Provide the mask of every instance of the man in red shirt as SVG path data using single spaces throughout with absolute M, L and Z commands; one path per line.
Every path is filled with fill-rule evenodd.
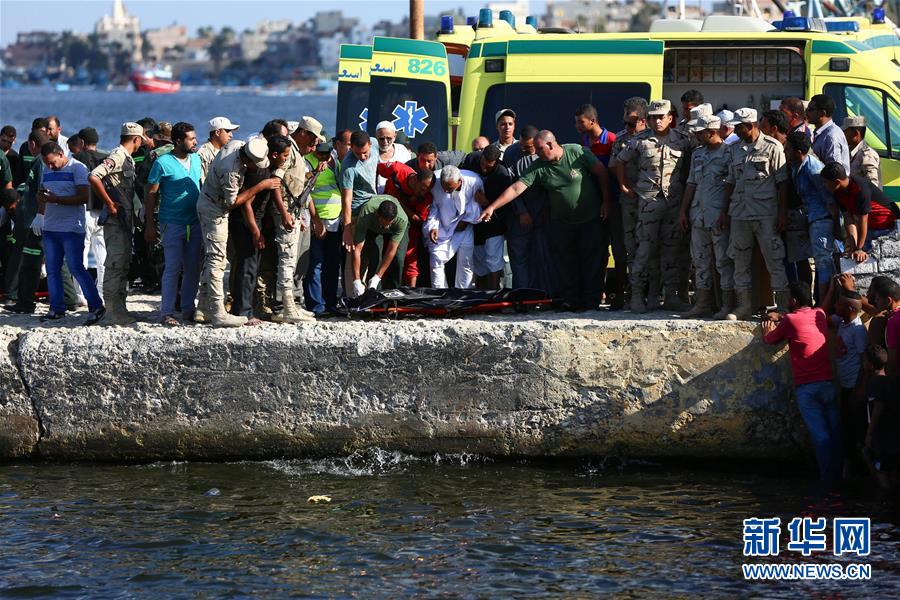
M 812 439 L 822 480 L 829 484 L 840 480 L 842 470 L 842 453 L 840 439 L 840 411 L 835 388 L 832 382 L 832 372 L 826 336 L 827 328 L 827 317 L 821 308 L 812 308 L 812 295 L 808 284 L 798 281 L 790 284 L 790 302 L 791 312 L 783 316 L 771 312 L 768 319 L 762 322 L 765 344 L 777 344 L 786 340 L 789 344 L 790 358 L 798 407 Z
M 378 163 L 377 175 L 386 179 L 384 193 L 397 199 L 409 218 L 408 241 L 404 265 L 403 276 L 404 285 L 415 287 L 419 276 L 418 261 L 422 240 L 422 225 L 427 218 L 432 199 L 430 190 L 434 180 L 434 172 L 427 168 L 421 168 L 417 171 L 403 163 L 396 161 L 387 163 Z
M 581 145 L 590 150 L 607 167 L 611 156 L 613 146 L 616 140 L 616 134 L 602 127 L 599 122 L 596 108 L 590 104 L 584 104 L 575 111 L 575 129 L 582 135 Z
M 886 323 L 883 340 L 873 339 L 873 344 L 886 346 L 888 355 L 887 372 L 889 376 L 896 377 L 900 376 L 900 283 L 891 280 L 881 282 L 877 285 L 870 285 L 869 297 L 876 310 L 885 314 Z
M 864 262 L 868 257 L 867 251 L 871 249 L 872 240 L 893 232 L 896 226 L 898 207 L 886 197 L 883 191 L 866 179 L 849 177 L 842 164 L 836 162 L 832 162 L 825 165 L 820 174 L 826 187 L 833 195 L 845 217 L 847 236 L 845 241 L 846 253 L 858 262 Z

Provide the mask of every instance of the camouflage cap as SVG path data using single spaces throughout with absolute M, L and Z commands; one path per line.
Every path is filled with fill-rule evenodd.
M 705 115 L 693 121 L 693 125 L 689 124 L 691 132 L 698 132 L 708 130 L 718 130 L 721 126 L 721 120 L 719 117 L 711 115 Z
M 866 117 L 861 115 L 859 116 L 847 116 L 844 120 L 842 129 L 855 128 L 859 128 L 866 127 L 867 125 Z
M 755 109 L 744 107 L 735 111 L 733 118 L 728 123 L 728 125 L 735 126 L 739 124 L 750 124 L 758 122 L 758 114 Z
M 648 111 L 648 115 L 656 115 L 660 116 L 669 114 L 671 111 L 671 102 L 668 100 L 662 99 L 664 100 L 655 100 L 651 101 Z
M 163 121 L 159 121 L 154 136 L 160 139 L 171 139 L 173 125 L 169 122 Z
M 127 122 L 122 124 L 120 132 L 120 136 L 144 136 L 144 128 L 137 123 L 133 122 Z
M 712 116 L 712 105 L 708 103 L 704 103 L 695 107 L 690 110 L 690 119 L 686 124 L 690 131 L 695 131 L 694 128 L 698 126 L 698 120 L 703 117 Z

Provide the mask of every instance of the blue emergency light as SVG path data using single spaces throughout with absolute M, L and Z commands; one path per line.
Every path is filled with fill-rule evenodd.
M 845 33 L 852 32 L 859 32 L 859 23 L 855 21 L 825 21 L 827 32 Z
M 499 14 L 501 20 L 505 21 L 515 30 L 515 17 L 512 12 L 513 11 L 507 10 L 501 10 Z
M 793 16 L 783 18 L 776 26 L 781 31 L 801 32 L 802 31 L 813 31 L 824 32 L 827 30 L 825 24 L 822 19 L 806 17 Z
M 881 24 L 885 23 L 885 9 L 882 7 L 878 7 L 873 10 L 872 19 L 872 24 Z
M 442 15 L 440 21 L 440 34 L 452 34 L 454 31 L 454 20 L 452 15 Z
M 537 17 L 533 15 L 530 15 L 526 17 L 526 25 L 533 26 L 536 30 L 538 27 L 538 22 Z
M 479 10 L 478 25 L 479 28 L 486 27 L 492 27 L 493 20 L 493 16 L 491 8 L 483 8 Z
M 477 17 L 471 16 L 470 16 L 466 18 L 466 25 L 469 26 L 475 27 L 477 24 Z

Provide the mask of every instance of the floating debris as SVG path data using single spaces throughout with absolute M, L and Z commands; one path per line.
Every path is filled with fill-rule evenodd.
M 324 495 L 313 495 L 308 498 L 308 502 L 313 503 L 330 503 L 332 499 L 330 496 Z

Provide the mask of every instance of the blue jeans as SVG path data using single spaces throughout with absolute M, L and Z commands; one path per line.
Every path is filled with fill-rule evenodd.
M 833 276 L 835 271 L 833 255 L 835 248 L 833 232 L 833 222 L 830 217 L 826 217 L 809 223 L 809 237 L 815 266 L 817 283 L 822 284 L 828 283 Z
M 202 260 L 203 237 L 199 224 L 187 226 L 174 224 L 160 223 L 165 264 L 162 279 L 162 298 L 160 314 L 163 316 L 172 315 L 176 312 L 175 306 L 179 288 L 179 278 L 181 283 L 181 313 L 192 313 L 195 309 L 195 301 L 198 289 Z
M 796 386 L 797 405 L 809 431 L 813 443 L 822 480 L 828 482 L 839 481 L 842 473 L 842 450 L 840 438 L 840 408 L 835 388 L 831 381 L 823 381 Z
M 309 267 L 303 283 L 307 309 L 318 315 L 326 311 L 334 311 L 336 307 L 341 260 L 341 230 L 334 232 L 327 232 L 324 239 L 313 236 L 311 240 L 309 252 Z
M 78 283 L 82 290 L 88 303 L 89 310 L 94 311 L 103 306 L 95 282 L 85 268 L 83 255 L 85 234 L 73 232 L 54 232 L 44 230 L 43 235 L 43 245 L 45 256 L 50 303 L 52 312 L 57 313 L 64 313 L 66 308 L 62 275 L 62 268 L 64 259 L 71 273 Z

